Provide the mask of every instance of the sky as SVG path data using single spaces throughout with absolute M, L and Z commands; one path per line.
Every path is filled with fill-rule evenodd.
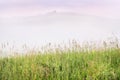
M 61 12 L 72 12 L 76 13 L 89 14 L 103 16 L 109 16 L 118 17 L 120 13 L 120 0 L 0 0 L 0 16 L 28 16 L 42 14 L 49 12 L 53 10 L 55 10 Z
M 44 43 L 45 44 L 47 43 L 52 42 L 67 41 L 71 39 L 86 40 L 93 40 L 91 39 L 99 40 L 107 37 L 113 33 L 115 33 L 119 34 L 120 32 L 120 0 L 0 0 L 0 43 L 9 42 L 16 42 L 17 45 L 22 44 L 35 44 L 33 43 L 40 45 Z M 57 14 L 53 14 L 53 15 L 50 13 L 59 13 Z M 61 13 L 65 13 L 66 14 L 61 14 Z M 75 14 L 70 14 L 73 13 Z
M 100 5 L 101 6 L 106 5 L 107 6 L 112 5 L 116 6 L 114 5 L 119 5 L 120 1 L 118 0 L 8 0 L 10 1 L 6 0 L 1 0 L 0 3 L 1 5 L 5 7 L 12 6 L 29 6 L 34 5 L 47 6 L 47 7 L 52 6 L 56 7 L 57 6 L 65 6 L 63 7 L 70 6 L 85 6 L 88 5 L 86 6 L 93 5 Z

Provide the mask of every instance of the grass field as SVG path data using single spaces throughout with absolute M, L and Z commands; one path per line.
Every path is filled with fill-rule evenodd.
M 38 54 L 33 54 L 34 52 L 28 55 L 21 56 L 17 56 L 11 57 L 0 58 L 0 80 L 120 80 L 120 49 L 118 46 L 110 48 L 107 48 L 105 47 L 101 49 L 97 49 L 87 50 L 87 47 L 86 50 L 78 50 L 75 46 L 71 49 L 73 50 L 60 50 L 44 52 L 44 54 L 41 54 L 39 51 Z M 105 43 L 104 45 L 106 46 Z

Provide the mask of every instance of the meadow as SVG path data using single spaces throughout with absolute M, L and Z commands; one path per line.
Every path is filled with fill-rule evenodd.
M 39 51 L 29 51 L 28 54 L 24 55 L 17 55 L 9 57 L 1 57 L 0 60 L 0 80 L 120 80 L 120 50 L 119 43 L 117 40 L 113 41 L 104 41 L 100 44 L 94 43 L 96 44 L 91 44 L 86 42 L 84 46 L 80 44 L 73 40 L 71 43 L 71 46 L 67 47 L 66 46 L 61 48 L 60 45 L 54 49 L 49 48 L 49 49 L 43 52 Z M 51 44 L 47 45 L 50 47 Z

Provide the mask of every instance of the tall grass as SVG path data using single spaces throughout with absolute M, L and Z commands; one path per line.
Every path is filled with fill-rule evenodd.
M 112 43 L 103 41 L 102 45 L 103 46 L 98 48 L 99 45 L 95 44 L 91 46 L 89 43 L 85 44 L 85 46 L 80 46 L 76 41 L 72 41 L 72 46 L 61 48 L 59 45 L 57 48 L 53 49 L 50 48 L 51 45 L 49 43 L 49 48 L 46 52 L 45 50 L 43 55 L 41 52 L 29 52 L 29 54 L 21 56 L 8 57 L 0 58 L 0 80 L 120 80 L 120 53 L 119 42 Z M 38 54 L 33 54 L 36 53 Z

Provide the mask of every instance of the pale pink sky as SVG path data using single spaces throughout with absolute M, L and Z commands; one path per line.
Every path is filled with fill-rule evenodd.
M 90 14 L 100 16 L 116 17 L 120 17 L 119 15 L 120 13 L 120 0 L 0 0 L 0 17 L 4 17 L 19 16 L 31 16 L 40 14 L 44 14 L 55 10 L 59 12 L 71 12 L 85 14 Z

